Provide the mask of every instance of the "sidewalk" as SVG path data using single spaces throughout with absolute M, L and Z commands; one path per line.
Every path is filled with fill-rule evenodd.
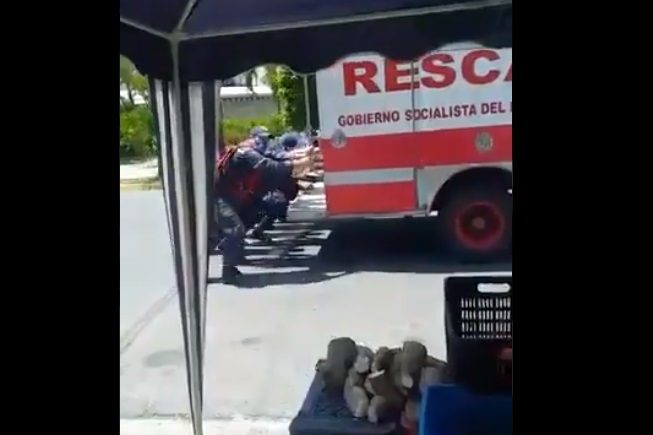
M 133 182 L 141 180 L 150 180 L 158 176 L 158 161 L 156 158 L 144 162 L 132 164 L 120 164 L 120 182 Z

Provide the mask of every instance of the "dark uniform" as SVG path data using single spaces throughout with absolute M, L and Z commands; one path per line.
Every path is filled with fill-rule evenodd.
M 271 229 L 272 223 L 276 220 L 284 222 L 287 218 L 287 215 L 290 202 L 295 199 L 299 191 L 298 186 L 295 180 L 290 180 L 289 183 L 278 190 L 270 193 L 263 200 L 263 206 L 266 216 L 263 218 L 261 228 L 266 229 Z M 308 145 L 308 141 L 302 133 L 294 132 L 289 132 L 276 139 L 267 142 L 264 150 L 261 150 L 265 156 L 279 161 L 290 160 L 293 158 L 292 150 L 298 148 L 304 147 Z
M 242 147 L 228 151 L 219 161 L 217 170 L 218 174 L 216 185 L 217 198 L 215 208 L 218 229 L 222 237 L 219 244 L 223 254 L 223 280 L 227 283 L 234 283 L 241 274 L 236 267 L 242 260 L 244 255 L 244 241 L 246 226 L 242 217 L 247 216 L 248 210 L 255 206 L 267 193 L 286 186 L 292 178 L 292 164 L 287 161 L 279 161 L 265 157 L 251 148 Z
M 298 132 L 289 132 L 284 134 L 280 137 L 278 141 L 281 146 L 287 151 L 298 148 L 303 148 L 309 145 L 309 141 L 307 137 L 304 133 Z
M 284 221 L 287 217 L 289 201 L 295 198 L 297 194 L 296 183 L 292 179 L 277 190 L 268 193 L 263 197 L 255 209 L 249 211 L 248 217 L 254 217 L 255 221 L 253 225 L 252 236 L 260 240 L 271 242 L 268 237 L 263 232 L 272 229 L 275 221 Z M 277 140 L 272 137 L 264 126 L 254 127 L 250 132 L 250 136 L 252 143 L 252 148 L 265 157 L 279 161 L 288 161 L 292 159 L 293 155 L 285 145 L 285 141 Z
M 297 184 L 293 178 L 277 190 L 269 193 L 262 199 L 262 207 L 264 215 L 257 226 L 257 231 L 263 231 L 271 229 L 275 221 L 285 221 L 287 217 L 287 213 L 289 205 L 289 201 L 294 199 L 297 194 Z M 273 140 L 268 143 L 263 156 L 279 161 L 290 161 L 294 156 L 283 146 L 280 141 Z
M 270 229 L 274 220 L 267 217 L 274 211 L 270 208 L 271 204 L 269 199 L 272 193 L 267 193 L 264 197 L 258 198 L 245 209 L 241 211 L 241 218 L 242 218 L 247 230 L 251 230 L 251 236 L 256 239 L 269 243 L 273 242 L 265 235 L 264 231 Z M 276 159 L 276 148 L 272 137 L 267 128 L 263 126 L 253 128 L 250 132 L 250 138 L 243 142 L 241 145 L 247 146 L 253 149 L 266 158 Z

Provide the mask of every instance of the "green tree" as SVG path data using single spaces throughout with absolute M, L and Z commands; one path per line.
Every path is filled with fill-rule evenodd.
M 267 81 L 278 103 L 283 122 L 287 127 L 296 130 L 303 130 L 306 126 L 307 122 L 307 118 L 305 96 L 305 88 L 303 76 L 295 73 L 289 68 L 284 66 L 268 66 L 266 69 Z M 315 83 L 315 75 L 308 76 L 308 86 L 309 104 L 311 127 L 315 128 L 319 127 L 318 113 L 317 108 L 317 97 Z
M 258 70 L 254 68 L 244 73 L 246 87 L 251 91 L 254 92 L 254 84 L 257 82 L 262 82 L 267 85 L 267 80 L 259 75 Z
M 153 121 L 153 117 L 149 107 L 148 82 L 146 77 L 139 73 L 133 64 L 125 56 L 120 56 L 120 156 L 132 158 L 145 157 L 153 155 L 155 151 L 155 141 Z M 142 98 L 145 104 L 139 105 L 136 97 Z M 123 97 L 123 91 L 127 95 Z
M 136 96 L 141 97 L 146 103 L 149 102 L 148 85 L 147 78 L 138 72 L 133 63 L 125 57 L 121 55 L 120 58 L 120 90 L 126 91 L 127 97 L 124 99 L 121 92 L 121 107 L 128 108 L 126 109 L 133 108 L 136 104 Z

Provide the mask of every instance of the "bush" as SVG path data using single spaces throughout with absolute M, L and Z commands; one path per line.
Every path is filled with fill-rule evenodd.
M 132 108 L 121 110 L 120 115 L 120 153 L 121 157 L 148 157 L 154 155 L 156 151 L 153 118 L 153 116 L 148 106 L 137 106 Z
M 223 127 L 224 143 L 228 145 L 237 144 L 249 137 L 249 133 L 252 128 L 258 126 L 265 126 L 274 134 L 280 134 L 286 131 L 284 124 L 283 126 L 281 115 L 275 114 L 271 116 L 251 119 L 232 119 L 228 118 L 223 120 Z
M 156 152 L 153 115 L 147 106 L 137 106 L 120 112 L 120 156 L 124 158 L 140 158 L 153 156 Z M 270 116 L 251 119 L 223 119 L 223 131 L 225 143 L 229 145 L 237 144 L 249 137 L 249 132 L 253 127 L 264 125 L 274 134 L 280 134 L 286 131 L 280 115 L 276 114 Z

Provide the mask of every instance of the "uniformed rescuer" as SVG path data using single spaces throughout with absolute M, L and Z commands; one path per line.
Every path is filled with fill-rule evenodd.
M 317 148 L 309 149 L 298 157 L 288 160 L 277 160 L 264 156 L 250 146 L 239 146 L 229 150 L 219 159 L 216 170 L 216 192 L 215 215 L 221 239 L 219 245 L 223 254 L 223 282 L 237 285 L 241 274 L 237 267 L 244 258 L 244 240 L 246 228 L 241 218 L 252 204 L 257 204 L 267 193 L 286 188 L 293 179 L 300 178 L 312 171 L 319 152 Z

